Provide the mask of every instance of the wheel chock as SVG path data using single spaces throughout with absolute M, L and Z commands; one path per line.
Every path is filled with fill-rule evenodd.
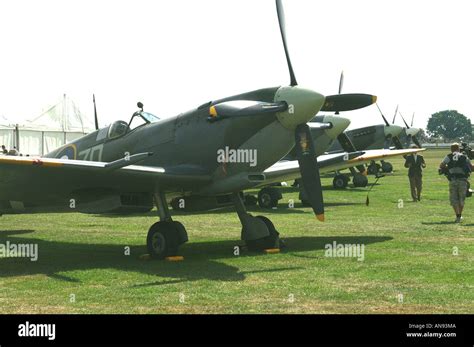
M 179 262 L 184 260 L 184 257 L 182 256 L 170 256 L 165 258 L 166 261 L 175 262 Z

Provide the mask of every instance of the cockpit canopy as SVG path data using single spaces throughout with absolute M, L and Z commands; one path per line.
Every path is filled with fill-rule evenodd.
M 110 125 L 108 133 L 108 138 L 112 139 L 120 137 L 127 133 L 132 131 L 139 127 L 144 126 L 148 124 L 156 122 L 160 120 L 158 117 L 148 112 L 138 111 L 133 114 L 131 118 L 129 123 L 122 121 L 117 121 Z

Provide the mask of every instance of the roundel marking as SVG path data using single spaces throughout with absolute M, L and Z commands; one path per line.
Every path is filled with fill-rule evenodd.
M 69 145 L 68 145 L 61 149 L 57 155 L 57 158 L 64 159 L 70 159 L 75 160 L 77 151 L 76 146 L 73 144 Z

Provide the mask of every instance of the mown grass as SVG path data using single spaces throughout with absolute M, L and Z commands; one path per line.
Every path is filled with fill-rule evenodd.
M 394 174 L 380 179 L 370 194 L 370 206 L 364 205 L 368 188 L 348 189 L 340 192 L 331 188 L 331 177 L 324 178 L 327 222 L 318 223 L 310 209 L 299 205 L 296 191 L 290 187 L 280 188 L 285 192 L 277 210 L 263 211 L 255 207 L 253 213 L 265 215 L 273 221 L 288 247 L 283 253 L 271 255 L 258 254 L 244 251 L 238 256 L 234 256 L 234 247 L 241 244 L 239 219 L 232 210 L 190 215 L 180 214 L 174 217 L 186 226 L 191 240 L 179 250 L 186 260 L 179 263 L 139 260 L 140 255 L 146 253 L 144 242 L 148 228 L 157 218 L 154 212 L 140 216 L 119 217 L 75 214 L 8 215 L 0 218 L 0 242 L 37 243 L 39 247 L 38 262 L 17 258 L 0 259 L 0 313 L 474 313 L 474 214 L 471 210 L 473 201 L 467 200 L 463 224 L 453 224 L 454 216 L 448 202 L 447 180 L 437 174 L 437 167 L 445 152 L 432 149 L 424 153 L 428 166 L 424 176 L 424 191 L 421 203 L 411 202 L 407 177 L 402 158 L 391 160 L 395 168 Z M 359 243 L 365 246 L 364 260 L 325 257 L 325 245 L 334 241 L 341 243 Z M 295 209 L 288 209 L 289 198 L 296 201 Z M 130 247 L 131 255 L 124 255 L 125 247 Z M 399 199 L 404 201 L 403 208 L 399 208 Z

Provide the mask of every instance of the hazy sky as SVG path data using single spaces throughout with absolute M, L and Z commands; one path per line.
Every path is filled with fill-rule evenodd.
M 289 78 L 278 26 L 274 0 L 167 0 L 101 0 L 59 1 L 1 0 L 0 8 L 0 115 L 16 121 L 33 118 L 60 99 L 64 92 L 74 99 L 85 114 L 92 116 L 92 93 L 96 94 L 101 126 L 118 119 L 127 119 L 136 110 L 136 101 L 142 101 L 147 111 L 163 117 L 178 114 L 210 100 L 260 88 L 288 84 Z M 293 65 L 299 84 L 327 95 L 337 93 L 340 72 L 344 69 L 345 77 L 343 92 L 361 92 L 378 95 L 380 107 L 391 121 L 397 103 L 407 119 L 416 111 L 414 126 L 425 127 L 431 113 L 446 109 L 455 109 L 474 120 L 474 105 L 471 88 L 474 72 L 472 1 L 404 0 L 388 1 L 354 0 L 285 0 L 287 34 Z M 359 111 L 345 113 L 352 121 L 351 128 L 382 122 L 375 105 Z

